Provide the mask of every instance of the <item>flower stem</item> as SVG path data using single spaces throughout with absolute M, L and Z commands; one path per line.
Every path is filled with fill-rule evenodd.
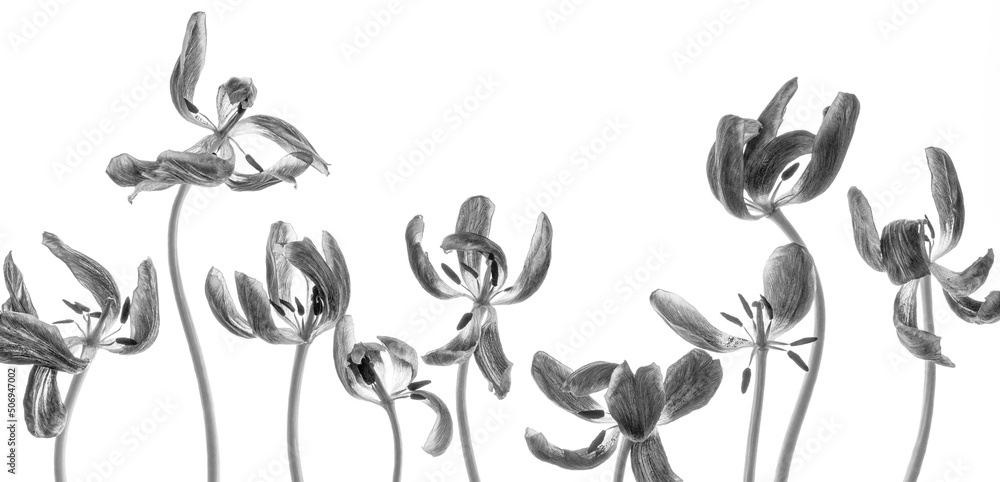
M 925 365 L 923 404 L 918 432 L 905 477 L 903 482 L 917 482 L 929 441 L 933 414 L 936 382 L 936 366 L 934 362 L 927 361 Z M 921 281 L 921 291 L 920 296 L 924 321 L 924 330 L 930 333 L 934 333 L 931 276 L 927 275 Z
M 456 393 L 456 400 L 457 418 L 459 433 L 463 455 L 469 479 L 470 482 L 480 482 L 479 476 L 471 439 L 466 398 L 468 373 L 469 367 L 469 359 L 459 365 L 458 370 Z
M 184 184 L 179 187 L 169 219 L 168 240 L 168 260 L 172 285 L 180 319 L 192 360 L 200 395 L 205 427 L 207 470 L 207 482 L 218 482 L 219 472 L 218 440 L 213 401 L 205 363 L 182 283 L 178 257 L 177 238 L 179 219 L 185 198 L 190 189 L 190 185 Z
M 401 431 L 395 406 L 394 400 L 385 387 L 381 379 L 375 374 L 374 379 L 373 388 L 377 395 L 390 420 L 394 443 L 394 461 L 393 482 L 401 482 L 402 457 L 402 444 Z
M 749 428 L 748 433 L 744 473 L 744 482 L 753 482 L 755 478 L 758 443 L 763 409 L 764 393 L 766 374 L 766 359 L 768 351 L 766 348 L 757 350 L 754 395 Z
M 809 370 L 804 376 L 796 403 L 789 421 L 779 455 L 774 482 L 787 482 L 795 449 L 802 427 L 819 375 L 824 348 L 826 324 L 825 297 L 818 269 L 814 267 L 816 284 L 813 310 L 814 314 L 814 335 L 817 339 L 812 345 L 808 363 Z M 768 216 L 782 231 L 790 241 L 806 246 L 802 239 L 780 209 Z
M 65 462 L 66 447 L 70 424 L 74 408 L 87 374 L 90 370 L 89 365 L 85 370 L 79 373 L 72 378 L 66 397 L 65 404 L 65 426 L 63 430 L 57 437 L 55 442 L 54 457 L 55 482 L 65 482 L 68 480 L 66 475 Z
M 287 446 L 290 474 L 292 482 L 299 482 L 303 480 L 298 438 L 298 416 L 302 382 L 307 354 L 310 343 L 297 344 L 294 360 L 289 393 L 287 425 Z
M 613 482 L 623 482 L 629 456 L 632 445 L 633 445 L 632 441 L 622 435 L 623 440 L 619 449 L 618 457 L 616 461 L 615 470 L 613 478 Z

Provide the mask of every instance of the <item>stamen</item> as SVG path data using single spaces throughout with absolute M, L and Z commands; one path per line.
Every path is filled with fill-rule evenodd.
M 605 416 L 605 411 L 601 409 L 597 409 L 593 410 L 587 410 L 579 411 L 578 415 L 591 420 L 594 420 L 602 418 Z
M 139 345 L 137 341 L 131 338 L 125 337 L 120 337 L 115 339 L 115 342 L 126 346 L 134 346 Z
M 421 381 L 416 381 L 409 384 L 406 388 L 412 391 L 418 390 L 430 384 L 432 382 L 429 380 L 423 380 Z
M 732 315 L 730 315 L 724 312 L 719 313 L 728 321 L 742 328 L 744 326 L 742 322 L 736 317 Z
M 193 114 L 197 114 L 199 113 L 199 109 L 189 100 L 187 98 L 183 98 L 183 100 L 187 109 Z
M 131 304 L 130 297 L 126 297 L 123 304 L 122 309 L 120 316 L 120 322 L 123 324 L 127 322 L 130 314 Z
M 491 283 L 492 287 L 496 287 L 498 283 L 498 265 L 495 260 L 491 260 L 490 268 L 491 270 Z
M 269 302 L 274 309 L 282 316 L 286 316 L 284 309 L 277 303 L 272 300 L 269 300 Z
M 774 316 L 774 313 L 772 305 L 769 302 L 763 295 L 760 295 L 760 299 L 764 306 L 766 310 L 768 317 L 768 318 L 773 320 Z
M 786 169 L 781 175 L 781 180 L 786 181 L 792 177 L 797 171 L 800 165 L 799 162 L 795 162 Z
M 441 268 L 450 279 L 455 283 L 461 285 L 462 283 L 460 278 L 446 263 L 441 263 Z
M 799 346 L 809 344 L 814 342 L 818 340 L 818 338 L 816 337 L 806 337 L 808 338 L 803 338 L 799 340 L 795 341 L 790 344 L 790 346 Z
M 260 173 L 264 172 L 264 170 L 260 164 L 255 161 L 254 157 L 249 154 L 245 154 L 245 159 L 249 165 L 250 165 Z
M 587 448 L 588 453 L 592 453 L 596 451 L 604 441 L 606 435 L 606 431 L 602 430 L 595 438 Z
M 424 395 L 416 393 L 411 393 L 409 396 L 410 399 L 421 401 L 426 400 L 426 398 Z
M 794 352 L 789 350 L 787 353 L 789 358 L 793 360 L 801 369 L 807 372 L 809 371 L 809 368 L 799 355 Z
M 72 310 L 77 314 L 82 314 L 91 311 L 87 307 L 77 302 L 71 302 L 65 299 L 61 300 Z
M 473 319 L 473 314 L 471 312 L 463 314 L 456 328 L 457 330 L 461 330 Z
M 738 294 L 738 296 L 745 311 L 749 318 L 754 319 L 754 315 L 749 304 L 745 298 L 742 294 Z
M 295 298 L 296 310 L 299 316 L 304 316 L 305 311 L 304 307 L 301 302 L 296 296 Z
M 99 311 L 95 311 L 97 312 L 91 312 L 86 316 L 89 316 L 91 318 L 99 318 L 101 317 L 103 313 Z
M 56 325 L 61 324 L 75 323 L 75 320 L 69 319 L 64 319 L 66 320 L 61 320 L 53 322 L 52 324 Z
M 289 302 L 288 301 L 283 299 L 279 299 L 280 304 L 284 307 L 288 309 L 290 311 L 294 313 L 296 311 L 294 306 Z
M 924 218 L 924 219 L 928 228 L 930 233 L 930 237 L 933 239 L 936 237 L 934 228 L 926 214 L 925 213 Z
M 459 262 L 460 269 L 464 270 L 468 272 L 475 278 L 479 278 L 479 274 L 478 271 L 472 268 L 466 264 L 461 262 Z
M 359 373 L 361 374 L 363 380 L 366 384 L 371 385 L 375 384 L 377 379 L 377 375 L 375 372 L 370 360 L 368 356 L 364 356 L 358 366 Z
M 742 373 L 741 389 L 741 393 L 744 394 L 747 392 L 751 378 L 751 370 L 748 366 Z

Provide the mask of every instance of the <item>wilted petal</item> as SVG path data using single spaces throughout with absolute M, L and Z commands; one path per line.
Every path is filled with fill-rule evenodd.
M 348 394 L 358 399 L 381 404 L 378 396 L 370 386 L 359 382 L 349 366 L 349 358 L 356 343 L 353 320 L 351 316 L 347 315 L 337 322 L 335 328 L 333 354 L 337 375 Z
M 512 363 L 504 353 L 499 334 L 496 312 L 492 306 L 487 306 L 484 320 L 482 321 L 481 336 L 475 352 L 475 359 L 483 375 L 490 384 L 490 389 L 498 399 L 503 399 L 509 391 L 511 383 L 511 375 Z
M 758 149 L 769 143 L 773 139 L 777 136 L 777 132 L 782 122 L 788 103 L 797 90 L 797 78 L 792 78 L 781 87 L 761 113 L 757 119 L 760 124 L 759 135 L 747 143 L 745 151 L 745 158 L 750 159 L 757 153 Z
M 917 291 L 920 281 L 914 280 L 906 283 L 900 287 L 894 301 L 894 309 L 893 320 L 895 325 L 905 325 L 916 329 L 918 325 L 917 318 Z
M 606 416 L 598 418 L 584 417 L 581 412 L 605 411 L 603 406 L 590 396 L 577 396 L 564 389 L 567 380 L 572 370 L 545 352 L 539 351 L 534 355 L 531 370 L 532 376 L 542 393 L 551 401 L 566 411 L 584 420 L 592 422 L 612 422 L 611 417 Z
M 824 113 L 823 121 L 816 135 L 810 162 L 806 164 L 800 178 L 790 191 L 777 201 L 780 205 L 806 202 L 825 192 L 834 181 L 842 165 L 851 142 L 860 108 L 860 104 L 856 95 L 840 92 Z
M 623 362 L 613 373 L 605 397 L 609 411 L 625 436 L 636 442 L 644 440 L 654 431 L 666 403 L 662 374 L 656 363 L 639 368 L 634 375 L 627 362 Z
M 899 340 L 908 351 L 918 358 L 937 363 L 944 366 L 954 367 L 953 363 L 941 353 L 940 343 L 941 337 L 917 328 L 917 289 L 921 281 L 914 280 L 902 285 L 894 301 L 894 322 Z
M 378 339 L 386 348 L 390 356 L 390 362 L 393 368 L 393 380 L 384 380 L 391 394 L 401 390 L 413 381 L 417 375 L 419 360 L 417 352 L 408 344 L 399 339 L 387 336 L 379 336 Z
M 601 361 L 595 361 L 587 364 L 572 372 L 567 378 L 564 389 L 577 396 L 586 396 L 607 389 L 612 374 L 619 365 L 614 363 Z
M 270 228 L 266 246 L 266 277 L 269 296 L 273 301 L 284 300 L 288 301 L 292 299 L 291 288 L 296 271 L 285 255 L 285 246 L 289 243 L 297 240 L 298 238 L 292 225 L 281 220 L 272 224 Z
M 69 247 L 58 236 L 45 231 L 42 244 L 46 247 L 69 268 L 80 284 L 90 292 L 99 306 L 103 306 L 111 300 L 115 312 L 113 316 L 117 316 L 117 311 L 120 304 L 120 296 L 118 288 L 111 274 L 102 266 L 91 258 Z
M 667 368 L 664 383 L 664 391 L 666 395 L 666 402 L 660 416 L 658 424 L 662 425 L 671 422 L 707 405 L 715 394 L 721 383 L 723 375 L 720 360 L 714 360 L 706 351 L 694 349 Z
M 745 173 L 746 178 L 745 182 L 748 195 L 759 205 L 764 206 L 769 205 L 772 191 L 788 165 L 800 158 L 812 152 L 815 136 L 810 132 L 803 130 L 796 130 L 778 136 L 771 141 L 757 149 L 746 158 Z
M 480 341 L 482 329 L 482 324 L 488 315 L 488 308 L 480 305 L 473 308 L 473 317 L 459 332 L 455 337 L 443 346 L 426 353 L 422 358 L 426 364 L 437 366 L 447 366 L 464 362 L 473 356 Z
M 170 78 L 170 92 L 172 101 L 179 114 L 188 121 L 203 127 L 212 128 L 209 124 L 192 113 L 188 106 L 188 102 L 193 102 L 194 92 L 202 70 L 204 66 L 207 44 L 207 32 L 204 12 L 195 12 L 191 16 L 187 25 L 181 51 L 176 62 Z
M 854 238 L 857 249 L 863 260 L 874 269 L 880 272 L 884 272 L 886 267 L 878 234 L 875 226 L 871 208 L 867 199 L 860 190 L 852 186 L 849 191 L 848 195 Z
M 66 412 L 57 383 L 57 371 L 45 367 L 33 366 L 30 372 L 23 401 L 25 422 L 29 432 L 35 437 L 44 438 L 50 438 L 60 435 L 66 426 Z
M 112 158 L 106 171 L 109 177 L 117 184 L 124 187 L 135 187 L 134 192 L 128 197 L 131 203 L 140 192 L 163 190 L 178 184 L 188 184 L 205 187 L 212 187 L 220 185 L 226 181 L 233 172 L 236 163 L 231 159 L 227 160 L 212 153 L 194 152 L 181 152 L 168 150 L 161 153 L 155 162 L 141 161 L 128 154 L 122 154 Z
M 979 258 L 961 273 L 957 273 L 936 263 L 930 263 L 930 271 L 946 291 L 956 296 L 966 296 L 974 292 L 980 288 L 986 280 L 994 261 L 993 249 L 989 249 L 986 255 Z
M 350 300 L 351 290 L 350 274 L 343 253 L 334 237 L 328 231 L 323 231 L 322 236 L 322 244 L 323 252 L 334 279 L 336 288 L 340 291 L 338 297 L 340 304 L 338 313 L 335 315 L 339 318 L 346 310 Z
M 453 424 L 449 409 L 445 403 L 436 395 L 427 391 L 419 390 L 411 392 L 422 397 L 420 401 L 430 407 L 436 413 L 436 419 L 422 448 L 427 453 L 435 457 L 444 454 L 451 442 L 453 435 Z
M 697 347 L 720 353 L 732 352 L 739 349 L 753 346 L 752 342 L 746 339 L 726 334 L 712 325 L 691 305 L 677 294 L 661 290 L 656 290 L 651 294 L 650 301 L 654 309 L 675 332 L 685 340 Z
M 287 122 L 279 118 L 266 115 L 253 115 L 245 118 L 238 122 L 229 135 L 233 137 L 249 135 L 264 137 L 277 145 L 289 154 L 300 152 L 310 155 L 307 159 L 313 168 L 325 175 L 329 174 L 328 163 L 323 159 L 304 135 L 296 128 Z
M 535 229 L 522 271 L 513 285 L 494 299 L 493 304 L 497 305 L 518 303 L 526 299 L 536 292 L 541 285 L 547 273 L 551 260 L 552 226 L 546 214 L 542 213 L 538 217 Z
M 213 267 L 208 274 L 206 281 L 205 291 L 209 306 L 216 319 L 231 333 L 242 338 L 251 338 L 255 336 L 248 322 L 237 310 L 221 271 Z
M 219 128 L 224 130 L 226 125 L 237 111 L 241 109 L 244 111 L 248 109 L 253 105 L 257 93 L 257 89 L 253 84 L 252 79 L 244 77 L 244 78 L 233 77 L 218 87 L 216 105 L 218 113 Z
M 606 432 L 602 442 L 591 451 L 590 447 L 574 450 L 563 449 L 550 443 L 543 434 L 528 427 L 525 432 L 525 439 L 530 452 L 538 459 L 565 469 L 574 470 L 586 470 L 595 468 L 611 458 L 617 450 L 619 431 L 611 428 Z
M 328 263 L 323 258 L 313 242 L 308 237 L 301 240 L 288 243 L 285 248 L 285 254 L 291 264 L 300 271 L 321 290 L 325 297 L 324 302 L 325 315 L 331 323 L 346 313 L 347 305 L 343 298 L 344 294 L 343 281 L 335 278 Z M 304 335 L 310 339 L 322 332 L 320 331 Z
M 924 239 L 921 231 L 922 221 L 906 220 L 896 220 L 889 223 L 883 230 L 880 245 L 887 272 L 891 282 L 897 285 L 901 285 L 909 281 L 921 278 L 930 274 L 929 263 L 924 246 Z
M 75 356 L 67 346 L 58 330 L 53 326 L 27 314 L 9 311 L 0 313 L 0 363 L 22 365 L 37 365 L 73 374 L 78 373 L 87 367 L 88 362 Z
M 758 134 L 761 127 L 760 122 L 728 114 L 719 121 L 715 143 L 707 167 L 707 175 L 713 193 L 730 214 L 741 219 L 755 219 L 748 211 L 744 198 L 745 181 L 744 176 L 744 146 Z
M 473 233 L 487 238 L 490 233 L 492 217 L 495 209 L 494 205 L 490 199 L 482 195 L 471 197 L 464 201 L 459 212 L 456 223 L 455 233 Z M 459 262 L 482 273 L 481 264 L 482 257 L 478 251 L 459 251 L 458 256 Z M 461 274 L 467 286 L 479 291 L 479 281 L 464 269 Z
M 658 432 L 654 431 L 649 438 L 632 446 L 630 454 L 632 470 L 637 482 L 683 482 L 681 478 L 674 473 L 669 465 L 665 450 L 660 439 Z
M 235 277 L 238 299 L 254 335 L 264 341 L 273 344 L 300 344 L 306 342 L 300 335 L 287 328 L 278 328 L 274 323 L 271 312 L 273 309 L 263 285 L 258 281 L 240 272 L 236 272 Z
M 273 165 L 261 172 L 248 174 L 234 172 L 226 182 L 230 189 L 237 192 L 252 191 L 258 191 L 283 182 L 297 186 L 296 178 L 307 170 L 312 162 L 311 154 L 300 152 L 295 152 L 286 155 Z
M 462 232 L 446 236 L 442 242 L 441 248 L 448 254 L 453 250 L 458 250 L 460 260 L 469 258 L 464 255 L 471 252 L 479 253 L 481 255 L 492 255 L 498 266 L 498 275 L 496 286 L 503 286 L 508 270 L 507 259 L 501 247 L 487 237 L 473 233 L 467 232 Z M 465 270 L 463 270 L 463 276 L 472 276 Z M 465 263 L 474 269 L 479 264 L 474 264 L 470 265 Z M 477 282 L 472 286 L 479 286 Z M 478 263 L 478 259 L 473 261 Z
M 774 249 L 765 266 L 763 276 L 764 296 L 772 306 L 774 315 L 768 339 L 775 339 L 795 326 L 811 309 L 815 288 L 814 264 L 811 256 L 805 247 L 795 243 L 791 243 Z
M 946 290 L 944 290 L 945 298 L 950 308 L 958 317 L 967 322 L 975 324 L 990 324 L 994 323 L 1000 319 L 1000 291 L 993 291 L 988 294 L 984 301 L 979 301 L 970 297 L 954 295 Z
M 117 343 L 107 347 L 108 351 L 126 355 L 138 353 L 146 350 L 157 339 L 160 321 L 159 317 L 158 286 L 157 275 L 151 259 L 147 258 L 138 267 L 138 280 L 137 285 L 132 294 L 128 321 L 130 325 L 130 338 L 135 341 L 136 345 L 124 345 Z
M 424 228 L 422 216 L 417 215 L 407 225 L 405 236 L 410 267 L 420 285 L 431 295 L 439 299 L 449 299 L 464 295 L 441 279 L 436 270 L 430 261 L 427 252 L 423 249 L 421 244 Z
M 931 177 L 931 189 L 939 220 L 939 230 L 937 242 L 933 253 L 932 258 L 937 259 L 952 250 L 957 244 L 961 237 L 964 227 L 965 214 L 964 197 L 955 167 L 949 155 L 942 149 L 935 147 L 928 147 L 925 152 Z
M 10 298 L 6 301 L 2 307 L 3 311 L 13 311 L 28 314 L 37 318 L 37 313 L 27 289 L 21 272 L 15 263 L 12 257 L 12 253 L 8 253 L 4 263 L 4 277 L 6 285 Z

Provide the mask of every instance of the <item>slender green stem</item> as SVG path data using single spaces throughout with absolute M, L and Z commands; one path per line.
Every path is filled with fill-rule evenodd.
M 818 268 L 814 268 L 816 285 L 813 310 L 814 314 L 814 335 L 817 339 L 812 345 L 808 363 L 809 370 L 804 376 L 796 403 L 789 421 L 779 455 L 774 482 L 787 482 L 796 446 L 811 400 L 820 371 L 825 342 L 826 319 L 825 298 Z M 774 211 L 769 217 L 782 231 L 790 241 L 806 246 L 804 242 L 780 209 Z
M 218 443 L 214 406 L 207 371 L 190 310 L 183 288 L 178 256 L 178 225 L 185 198 L 191 187 L 185 184 L 180 186 L 170 214 L 168 234 L 168 261 L 173 290 L 181 323 L 191 356 L 199 390 L 204 419 L 206 443 L 207 475 L 208 482 L 219 482 L 219 466 Z
M 755 379 L 755 383 L 750 423 L 748 433 L 744 473 L 744 482 L 753 482 L 755 478 L 757 454 L 763 407 L 765 382 L 766 376 L 766 359 L 768 350 L 766 348 L 757 350 L 755 371 L 754 375 Z
M 629 456 L 631 448 L 633 444 L 631 440 L 623 436 L 622 437 L 622 442 L 620 445 L 618 456 L 616 461 L 615 470 L 613 478 L 613 482 L 623 482 Z
M 929 442 L 933 415 L 936 380 L 936 363 L 928 361 L 925 365 L 923 404 L 918 432 L 904 480 L 904 482 L 917 482 Z M 934 333 L 934 327 L 931 276 L 927 275 L 921 281 L 921 288 L 920 297 L 924 322 L 924 330 L 930 333 Z
M 459 433 L 463 455 L 469 479 L 470 482 L 480 482 L 478 471 L 472 444 L 468 418 L 468 414 L 466 397 L 468 372 L 469 368 L 469 359 L 459 365 L 456 390 L 457 394 L 456 399 L 457 418 Z
M 54 457 L 55 482 L 66 482 L 68 479 L 66 475 L 65 460 L 66 448 L 70 424 L 74 408 L 78 398 L 87 374 L 90 370 L 89 365 L 85 370 L 79 373 L 72 378 L 66 397 L 65 404 L 65 425 L 63 430 L 57 437 L 55 442 Z M 92 364 L 92 353 L 90 359 Z
M 293 482 L 301 482 L 303 479 L 298 437 L 298 416 L 302 382 L 306 359 L 310 343 L 297 344 L 294 360 L 289 393 L 287 425 L 287 446 L 290 474 Z

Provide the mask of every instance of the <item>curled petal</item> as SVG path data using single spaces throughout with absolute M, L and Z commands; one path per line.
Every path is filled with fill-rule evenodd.
M 605 411 L 603 407 L 592 396 L 578 396 L 564 389 L 567 380 L 572 370 L 545 352 L 539 351 L 534 355 L 531 370 L 532 376 L 542 393 L 551 401 L 564 410 L 584 420 L 604 423 L 613 421 L 608 415 L 598 418 L 592 418 L 581 415 L 582 412 Z
M 670 466 L 658 433 L 655 431 L 649 438 L 632 446 L 630 454 L 632 470 L 637 482 L 683 482 L 681 478 L 674 473 Z
M 110 346 L 108 350 L 117 353 L 127 355 L 138 353 L 146 350 L 157 339 L 160 320 L 159 316 L 158 287 L 157 275 L 151 259 L 147 258 L 138 266 L 138 283 L 131 296 L 131 303 L 129 312 L 130 338 L 137 343 L 130 345 L 124 345 L 117 343 Z
M 917 328 L 917 290 L 920 280 L 914 280 L 908 282 L 901 286 L 894 300 L 894 309 L 893 320 L 895 325 L 905 325 L 913 328 Z
M 945 150 L 935 147 L 928 147 L 925 152 L 931 177 L 931 189 L 939 219 L 939 237 L 932 258 L 937 259 L 952 250 L 957 244 L 961 237 L 964 227 L 965 214 L 964 197 L 954 164 Z
M 212 312 L 220 323 L 231 333 L 242 338 L 251 338 L 255 336 L 252 329 L 247 321 L 237 310 L 221 271 L 213 267 L 207 276 L 205 289 L 206 297 Z
M 619 365 L 614 363 L 601 361 L 595 361 L 587 364 L 574 371 L 569 375 L 563 388 L 576 396 L 586 396 L 607 389 L 612 374 Z
M 112 158 L 105 173 L 117 184 L 124 187 L 135 187 L 134 192 L 128 197 L 131 203 L 140 192 L 163 190 L 178 184 L 187 184 L 205 187 L 214 187 L 222 184 L 232 175 L 235 165 L 235 161 L 204 152 L 181 152 L 168 150 L 161 153 L 155 162 L 141 161 L 128 154 L 122 154 Z
M 634 374 L 626 361 L 613 372 L 605 397 L 609 411 L 626 437 L 636 442 L 644 440 L 654 432 L 666 403 L 662 374 L 658 366 L 654 364 L 641 367 Z
M 860 108 L 860 103 L 855 95 L 841 92 L 824 112 L 822 124 L 817 132 L 810 161 L 805 167 L 800 178 L 789 192 L 777 201 L 780 205 L 806 202 L 818 196 L 827 190 L 834 181 L 843 163 L 852 139 Z
M 334 237 L 328 231 L 323 231 L 321 240 L 323 252 L 334 279 L 336 280 L 335 286 L 340 291 L 338 298 L 340 305 L 340 309 L 336 315 L 339 318 L 346 310 L 350 300 L 351 290 L 350 274 L 343 253 Z
M 302 240 L 288 243 L 285 248 L 285 253 L 290 263 L 301 272 L 320 289 L 325 297 L 324 302 L 324 311 L 327 323 L 323 323 L 316 331 L 303 335 L 309 340 L 328 329 L 331 323 L 340 318 L 346 311 L 347 305 L 344 299 L 345 288 L 343 279 L 336 278 L 331 270 L 329 265 L 319 252 L 312 240 L 307 237 Z
M 120 303 L 120 295 L 117 285 L 109 272 L 93 259 L 68 246 L 57 236 L 46 231 L 43 235 L 43 244 L 68 267 L 80 284 L 90 292 L 99 306 L 106 306 L 110 301 L 113 311 L 112 318 L 117 316 Z
M 871 208 L 867 199 L 860 190 L 852 186 L 849 191 L 848 195 L 854 238 L 857 249 L 863 260 L 871 267 L 877 271 L 882 272 L 886 271 L 886 264 L 883 258 L 882 251 L 877 231 L 875 226 Z
M 975 324 L 990 324 L 994 323 L 1000 319 L 1000 291 L 993 291 L 988 294 L 984 301 L 979 301 L 969 297 L 956 295 L 944 290 L 945 298 L 950 308 L 958 317 L 967 322 Z
M 993 249 L 989 249 L 986 255 L 979 258 L 961 273 L 957 273 L 936 263 L 930 263 L 930 271 L 946 291 L 956 296 L 966 296 L 974 292 L 980 288 L 986 280 L 994 261 Z
M 930 274 L 929 263 L 924 246 L 924 240 L 921 231 L 922 221 L 906 220 L 896 220 L 889 223 L 883 230 L 880 243 L 880 247 L 890 281 L 897 285 L 901 285 L 909 281 L 918 279 Z
M 530 452 L 538 459 L 565 469 L 574 470 L 586 470 L 594 468 L 609 460 L 614 454 L 618 445 L 619 430 L 609 428 L 601 442 L 591 451 L 589 447 L 573 450 L 564 449 L 550 443 L 543 434 L 528 427 L 525 432 L 525 439 Z
M 904 325 L 897 325 L 896 328 L 898 338 L 906 349 L 917 358 L 944 366 L 949 367 L 954 367 L 955 365 L 948 357 L 942 354 L 940 345 L 941 337 L 927 331 Z
M 28 314 L 9 311 L 0 313 L 0 363 L 22 365 L 37 365 L 68 373 L 75 374 L 85 369 L 89 362 L 75 356 L 65 342 L 56 328 Z
M 4 279 L 10 297 L 3 305 L 3 311 L 13 311 L 27 314 L 32 316 L 37 317 L 37 313 L 27 289 L 21 272 L 15 263 L 12 257 L 12 253 L 8 253 L 4 263 Z
M 503 399 L 509 391 L 511 383 L 511 371 L 513 364 L 506 356 L 503 350 L 499 334 L 496 312 L 492 306 L 487 306 L 485 317 L 482 323 L 480 340 L 475 352 L 475 359 L 483 375 L 490 384 L 490 389 L 498 399 Z
M 278 328 L 273 321 L 271 313 L 272 307 L 263 285 L 258 281 L 238 271 L 235 275 L 238 299 L 255 336 L 268 343 L 275 344 L 300 344 L 306 342 L 300 335 L 287 328 Z
M 352 317 L 348 315 L 336 323 L 334 335 L 333 357 L 338 377 L 348 394 L 358 399 L 374 403 L 381 404 L 379 397 L 370 386 L 360 382 L 350 368 L 349 359 L 356 344 Z
M 755 218 L 748 212 L 744 197 L 745 182 L 744 175 L 744 146 L 758 135 L 761 125 L 759 121 L 728 115 L 722 118 L 718 125 L 715 142 L 707 167 L 707 175 L 713 193 L 731 215 L 747 220 Z
M 766 263 L 763 276 L 764 296 L 773 308 L 773 318 L 769 335 L 769 339 L 774 339 L 794 327 L 811 309 L 815 288 L 814 262 L 811 256 L 805 247 L 795 243 L 791 243 L 775 249 Z
M 431 295 L 439 299 L 450 299 L 463 295 L 441 279 L 421 244 L 424 228 L 422 216 L 417 215 L 407 225 L 405 236 L 410 267 L 420 285 Z
M 748 142 L 745 151 L 745 156 L 748 160 L 757 154 L 758 149 L 769 143 L 777 136 L 777 132 L 782 122 L 788 104 L 797 90 L 797 78 L 792 78 L 784 84 L 776 93 L 757 119 L 760 124 L 759 135 Z
M 325 175 L 329 175 L 328 163 L 323 159 L 304 135 L 296 128 L 287 122 L 279 118 L 266 115 L 253 115 L 245 118 L 238 122 L 231 132 L 231 136 L 236 137 L 248 135 L 261 136 L 276 144 L 288 154 L 299 152 L 309 154 L 307 160 L 313 168 Z
M 547 273 L 551 260 L 552 226 L 546 214 L 542 213 L 538 217 L 535 231 L 532 237 L 530 246 L 521 272 L 514 284 L 506 291 L 501 294 L 494 300 L 492 304 L 511 304 L 520 302 L 526 299 L 536 292 L 541 285 Z
M 23 401 L 25 422 L 29 432 L 35 437 L 44 438 L 50 438 L 60 435 L 66 426 L 66 412 L 57 383 L 57 371 L 49 368 L 38 366 L 33 366 L 30 372 Z
M 492 218 L 495 208 L 491 200 L 483 195 L 469 197 L 460 208 L 456 223 L 455 233 L 473 233 L 487 238 L 490 233 Z M 482 257 L 478 251 L 459 251 L 458 256 L 459 262 L 480 272 Z M 465 281 L 466 285 L 478 291 L 479 287 L 479 279 L 462 269 L 462 276 Z
M 285 255 L 285 246 L 289 243 L 297 240 L 298 238 L 292 225 L 282 221 L 271 224 L 266 246 L 266 276 L 268 292 L 271 300 L 284 300 L 288 301 L 292 299 L 291 288 L 296 271 Z
M 480 305 L 473 308 L 473 318 L 459 332 L 455 337 L 443 346 L 427 353 L 422 358 L 426 364 L 437 366 L 447 366 L 464 362 L 474 355 L 482 335 L 482 324 L 488 315 L 488 308 Z
M 205 12 L 195 12 L 189 19 L 183 41 L 181 52 L 176 62 L 170 78 L 170 92 L 172 101 L 179 114 L 188 121 L 203 127 L 212 128 L 207 122 L 193 113 L 189 107 L 189 103 L 193 102 L 194 92 L 205 62 L 207 39 Z
M 393 368 L 394 380 L 385 380 L 389 388 L 390 393 L 400 391 L 414 380 L 417 374 L 419 362 L 419 357 L 416 351 L 408 344 L 399 339 L 387 336 L 379 336 L 378 339 L 386 348 L 390 356 L 390 361 Z
M 304 152 L 294 152 L 284 156 L 277 162 L 262 172 L 247 174 L 235 172 L 224 182 L 234 191 L 240 192 L 247 191 L 258 191 L 283 182 L 297 186 L 296 178 L 305 172 L 312 163 L 312 155 Z
M 446 236 L 442 242 L 441 248 L 447 253 L 453 250 L 458 250 L 460 259 L 469 258 L 463 255 L 473 252 L 483 255 L 492 255 L 498 266 L 498 278 L 495 286 L 503 286 L 508 271 L 508 267 L 505 255 L 501 247 L 488 238 L 474 233 L 465 232 L 461 233 L 457 233 Z M 463 276 L 470 276 L 472 275 L 463 269 Z M 474 268 L 477 264 L 468 265 Z M 473 261 L 478 263 L 478 259 Z
M 669 367 L 666 371 L 664 383 L 664 391 L 666 395 L 666 402 L 660 416 L 658 424 L 662 425 L 671 422 L 707 405 L 714 396 L 721 383 L 723 375 L 720 360 L 714 360 L 706 351 L 694 349 Z
M 746 339 L 727 334 L 712 325 L 691 305 L 677 294 L 661 290 L 657 290 L 651 294 L 650 301 L 654 309 L 668 325 L 672 329 L 682 338 L 697 347 L 711 351 L 721 353 L 731 352 L 739 349 L 753 346 L 752 342 Z
M 797 159 L 812 152 L 815 137 L 812 133 L 802 130 L 796 130 L 778 136 L 754 151 L 752 155 L 748 155 L 745 169 L 747 194 L 759 205 L 765 206 L 771 203 L 770 196 L 776 184 L 788 165 Z
M 420 401 L 430 407 L 436 413 L 436 419 L 422 448 L 427 453 L 435 457 L 444 454 L 451 442 L 453 435 L 453 424 L 449 409 L 442 399 L 432 393 L 422 390 L 417 390 L 412 392 L 422 397 Z
M 245 111 L 253 105 L 257 92 L 256 88 L 253 84 L 252 79 L 244 77 L 244 78 L 233 77 L 218 87 L 216 105 L 218 113 L 219 127 L 223 129 L 226 124 L 233 118 L 233 114 L 238 111 Z

